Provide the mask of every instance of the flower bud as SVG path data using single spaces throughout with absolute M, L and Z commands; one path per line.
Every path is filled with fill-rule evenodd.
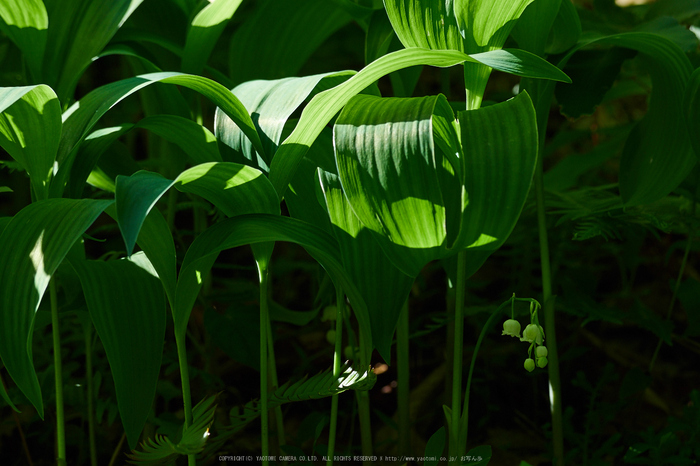
M 546 358 L 548 355 L 548 351 L 546 347 L 544 346 L 538 346 L 536 349 L 536 354 L 537 358 Z
M 535 368 L 535 361 L 531 358 L 527 358 L 524 363 L 524 367 L 528 372 L 532 372 Z
M 523 332 L 523 336 L 520 340 L 530 343 L 534 341 L 539 345 L 543 344 L 544 336 L 544 332 L 541 326 L 538 326 L 534 324 L 529 324 Z
M 503 330 L 502 335 L 508 335 L 519 338 L 520 334 L 521 325 L 518 321 L 513 319 L 509 319 L 503 323 Z
M 328 330 L 326 334 L 326 339 L 330 344 L 334 344 L 335 342 L 336 335 L 336 331 L 331 329 L 332 330 Z
M 335 321 L 336 319 L 337 311 L 337 307 L 334 305 L 329 305 L 324 308 L 321 319 L 322 322 L 331 321 Z
M 353 360 L 354 358 L 354 353 L 358 352 L 359 351 L 359 347 L 355 347 L 355 348 L 354 352 L 352 346 L 349 345 L 344 348 L 344 355 L 346 360 Z
M 543 368 L 547 366 L 548 361 L 546 357 L 538 357 L 537 360 L 537 365 L 539 368 Z

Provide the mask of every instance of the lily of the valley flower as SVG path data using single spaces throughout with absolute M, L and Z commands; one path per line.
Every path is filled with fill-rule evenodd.
M 520 332 L 521 326 L 518 321 L 513 319 L 508 319 L 510 320 L 505 321 L 503 325 L 503 330 L 502 335 L 509 335 L 515 337 L 520 338 Z
M 523 332 L 523 336 L 520 340 L 529 343 L 535 342 L 539 345 L 542 345 L 544 338 L 544 332 L 541 326 L 533 324 L 529 324 Z
M 524 363 L 524 367 L 527 371 L 532 372 L 535 368 L 535 361 L 531 358 L 527 358 Z

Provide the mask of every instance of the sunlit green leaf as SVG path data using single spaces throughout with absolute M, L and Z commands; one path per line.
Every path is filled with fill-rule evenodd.
M 398 37 L 405 48 L 417 47 L 436 50 L 451 50 L 464 51 L 463 39 L 458 26 L 454 8 L 455 0 L 385 0 L 384 2 L 387 14 Z
M 49 192 L 49 183 L 53 174 L 54 162 L 61 133 L 61 113 L 60 104 L 53 90 L 44 84 L 36 86 L 0 88 L 0 146 L 8 152 L 28 173 L 37 199 L 47 199 Z
M 53 274 L 72 246 L 95 220 L 113 201 L 54 199 L 49 199 L 31 204 L 20 211 L 5 228 L 0 238 L 0 244 L 13 246 L 0 249 L 0 355 L 11 377 L 43 418 L 43 403 L 38 380 L 34 368 L 32 354 L 32 327 L 36 311 Z
M 71 262 L 80 278 L 89 312 L 106 353 L 114 380 L 121 419 L 130 447 L 135 447 L 152 407 L 161 364 L 166 319 L 164 294 L 155 271 L 143 252 L 134 254 L 129 260 Z
M 103 115 L 117 103 L 138 90 L 157 82 L 179 85 L 195 90 L 210 99 L 241 127 L 243 131 L 251 140 L 254 147 L 264 154 L 258 134 L 246 109 L 232 93 L 220 84 L 203 77 L 178 73 L 165 72 L 149 74 L 127 79 L 106 85 L 91 92 L 64 113 L 64 129 L 58 151 L 59 175 L 52 185 L 52 192 L 60 193 L 70 170 L 76 153 L 75 149 L 89 133 L 90 130 Z
M 201 72 L 225 27 L 243 0 L 214 0 L 207 5 L 194 17 L 187 35 L 182 64 L 182 72 L 197 74 Z
M 40 0 L 7 0 L 0 3 L 0 28 L 17 46 L 23 53 L 29 69 L 36 80 L 41 76 L 45 48 L 48 35 L 47 31 L 49 20 L 44 3 Z
M 497 49 L 502 47 L 520 15 L 533 0 L 452 0 L 454 4 L 454 14 L 465 42 L 464 51 L 471 53 Z
M 396 268 L 386 256 L 369 229 L 365 228 L 356 216 L 341 189 L 340 180 L 337 176 L 322 170 L 319 170 L 329 215 L 334 227 L 333 232 L 340 246 L 340 251 L 345 270 L 349 273 L 366 303 L 372 328 L 372 341 L 385 361 L 391 362 L 391 349 L 395 328 L 401 311 L 413 283 L 413 279 Z
M 317 94 L 305 108 L 298 124 L 292 133 L 281 145 L 271 165 L 270 179 L 279 195 L 283 195 L 298 163 L 321 131 L 352 97 L 358 94 L 381 77 L 397 70 L 416 65 L 425 65 L 443 67 L 453 66 L 466 61 L 484 64 L 490 67 L 522 76 L 569 81 L 565 74 L 560 70 L 535 56 L 526 52 L 513 50 L 497 50 L 469 56 L 457 51 L 414 49 L 401 50 L 384 56 L 374 61 L 347 81 L 333 88 Z

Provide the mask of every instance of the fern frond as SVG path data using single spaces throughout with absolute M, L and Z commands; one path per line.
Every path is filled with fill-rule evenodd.
M 216 396 L 210 396 L 199 402 L 193 409 L 193 423 L 188 427 L 183 427 L 182 437 L 176 445 L 168 437 L 156 434 L 155 439 L 148 439 L 141 443 L 141 451 L 135 451 L 128 455 L 130 464 L 134 464 L 155 466 L 172 464 L 179 456 L 184 455 L 196 454 L 202 451 L 207 441 L 209 428 L 213 420 L 216 405 L 213 404 Z

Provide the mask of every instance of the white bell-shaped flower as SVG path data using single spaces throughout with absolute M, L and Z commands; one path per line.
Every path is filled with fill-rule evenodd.
M 505 321 L 503 325 L 503 330 L 502 335 L 509 335 L 515 337 L 520 338 L 520 332 L 521 326 L 518 321 L 513 319 L 508 319 L 510 320 Z
M 541 326 L 533 324 L 529 324 L 523 332 L 523 336 L 520 340 L 529 343 L 535 342 L 539 345 L 543 344 L 544 338 L 544 332 Z

